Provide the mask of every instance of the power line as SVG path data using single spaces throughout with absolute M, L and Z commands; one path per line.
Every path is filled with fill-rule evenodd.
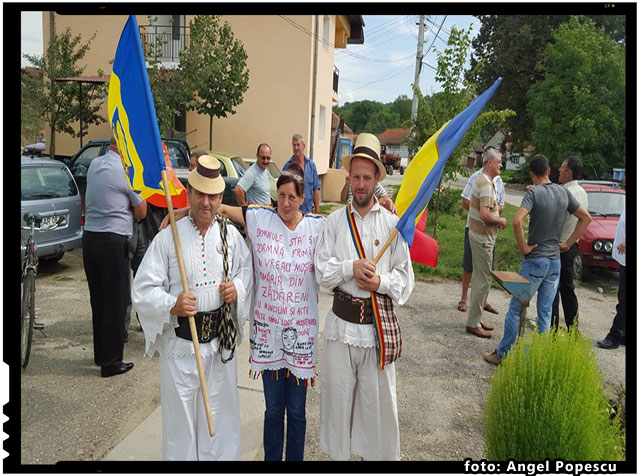
M 366 83 L 361 86 L 352 89 L 347 91 L 342 92 L 341 94 L 346 94 L 376 83 L 386 81 L 400 75 L 408 69 L 413 66 L 413 62 L 406 67 L 397 73 L 387 77 L 384 77 L 388 75 L 383 75 L 383 76 L 373 81 Z M 389 74 L 391 73 L 386 73 Z
M 334 44 L 328 41 L 321 38 L 317 35 L 290 19 L 283 15 L 279 15 L 283 20 L 290 24 L 295 28 L 301 31 L 311 37 L 318 40 L 324 44 L 328 45 L 335 48 Z M 366 56 L 351 52 L 347 50 L 338 50 L 341 52 L 362 60 L 381 63 L 391 63 L 404 61 L 406 58 L 394 60 L 383 59 L 367 57 Z

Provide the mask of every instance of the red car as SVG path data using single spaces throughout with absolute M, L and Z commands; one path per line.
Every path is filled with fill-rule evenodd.
M 587 194 L 588 198 L 588 210 L 593 219 L 578 241 L 579 254 L 574 261 L 574 267 L 575 279 L 579 280 L 583 276 L 585 267 L 602 267 L 617 271 L 620 265 L 612 257 L 613 242 L 620 215 L 624 207 L 626 194 L 623 189 L 594 182 L 582 181 L 581 185 Z

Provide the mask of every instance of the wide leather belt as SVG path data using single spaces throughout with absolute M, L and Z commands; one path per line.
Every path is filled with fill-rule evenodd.
M 338 317 L 348 322 L 358 324 L 369 324 L 373 323 L 373 311 L 371 298 L 358 298 L 335 288 L 333 301 L 332 310 Z
M 222 317 L 222 307 L 212 311 L 202 312 L 198 312 L 194 317 L 197 334 L 199 343 L 207 343 L 216 337 L 218 337 L 219 322 Z M 178 321 L 179 327 L 175 328 L 176 336 L 188 340 L 192 340 L 188 317 L 186 316 L 178 316 Z

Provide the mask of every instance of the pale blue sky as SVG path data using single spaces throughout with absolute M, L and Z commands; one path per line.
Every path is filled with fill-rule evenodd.
M 363 45 L 349 45 L 346 49 L 336 50 L 335 63 L 340 72 L 339 95 L 340 100 L 339 105 L 352 101 L 367 99 L 390 103 L 402 94 L 412 97 L 411 85 L 414 79 L 418 29 L 418 14 L 413 15 L 364 15 L 365 29 L 364 28 L 365 41 Z M 436 67 L 436 55 L 433 51 L 433 46 L 440 52 L 444 48 L 451 26 L 465 29 L 473 22 L 472 37 L 479 31 L 479 21 L 472 16 L 450 15 L 432 15 L 426 17 L 424 53 L 424 63 Z M 42 55 L 42 19 L 41 12 L 21 12 L 21 38 L 22 52 Z M 420 87 L 423 93 L 437 92 L 441 89 L 434 79 L 435 70 L 424 64 L 420 78 Z M 436 33 L 442 23 L 442 27 L 436 39 Z M 26 60 L 22 59 L 22 66 L 28 65 Z M 431 51 L 426 50 L 432 45 Z
M 340 75 L 339 90 L 339 105 L 349 102 L 367 99 L 383 102 L 391 102 L 401 95 L 413 96 L 411 85 L 414 81 L 417 47 L 419 14 L 413 15 L 362 15 L 365 23 L 363 45 L 348 45 L 346 49 L 336 50 L 335 64 L 339 70 Z M 442 90 L 434 79 L 437 55 L 433 50 L 443 51 L 452 26 L 461 29 L 466 29 L 472 24 L 472 38 L 478 33 L 480 21 L 472 16 L 452 15 L 425 15 L 425 31 L 423 51 L 424 59 L 420 79 L 420 88 L 423 94 Z

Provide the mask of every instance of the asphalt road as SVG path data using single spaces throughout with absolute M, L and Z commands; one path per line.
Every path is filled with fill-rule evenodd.
M 53 464 L 58 461 L 100 461 L 137 429 L 158 408 L 160 395 L 157 358 L 143 358 L 144 344 L 143 334 L 138 331 L 134 318 L 129 340 L 125 347 L 125 361 L 133 361 L 136 365 L 130 373 L 106 379 L 100 377 L 100 369 L 93 364 L 91 319 L 88 290 L 82 264 L 81 249 L 66 254 L 59 264 L 41 267 L 37 280 L 37 318 L 45 323 L 45 334 L 36 331 L 29 367 L 21 372 L 21 446 L 20 461 L 24 464 Z M 484 316 L 496 328 L 494 339 L 487 340 L 464 334 L 465 315 L 455 309 L 460 290 L 459 283 L 451 281 L 418 282 L 408 303 L 397 310 L 403 334 L 403 355 L 397 364 L 397 394 L 400 419 L 402 460 L 459 461 L 467 457 L 477 460 L 485 457 L 483 446 L 483 409 L 494 367 L 482 361 L 481 353 L 494 349 L 502 333 L 503 317 L 510 298 L 504 291 L 492 289 L 491 301 L 500 311 L 499 316 Z M 615 284 L 602 293 L 578 286 L 577 291 L 583 313 L 580 321 L 582 332 L 594 342 L 604 337 L 615 313 Z M 252 395 L 253 411 L 247 416 L 243 413 L 243 441 L 253 441 L 247 459 L 260 460 L 262 396 L 258 382 L 248 382 L 246 371 L 240 371 L 238 386 Z M 328 459 L 318 444 L 320 387 L 314 387 L 308 392 L 305 460 L 320 461 Z M 625 383 L 625 347 L 609 351 L 593 347 L 606 382 L 612 384 Z M 153 448 L 152 453 L 133 445 L 129 449 L 130 458 L 140 460 L 157 458 L 160 453 L 160 428 L 153 425 L 145 441 L 136 440 Z M 531 304 L 528 316 L 535 316 L 535 303 Z M 321 303 L 331 298 L 327 292 L 321 294 Z M 250 416 L 252 420 L 246 425 L 244 420 Z

